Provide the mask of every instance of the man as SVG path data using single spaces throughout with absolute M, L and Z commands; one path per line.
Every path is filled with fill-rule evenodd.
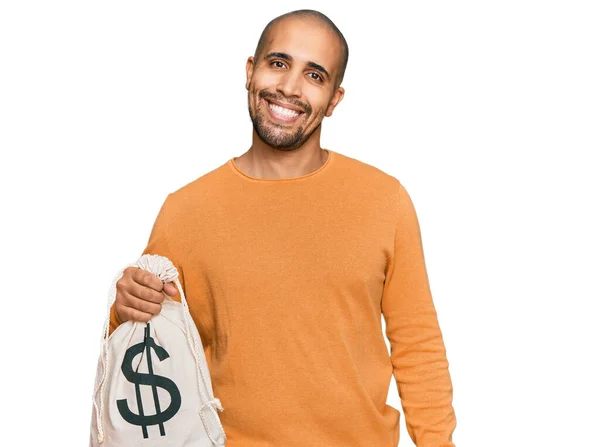
M 220 415 L 229 447 L 397 447 L 399 440 L 399 411 L 385 403 L 392 374 L 397 382 L 409 434 L 417 446 L 450 447 L 456 422 L 446 353 L 429 287 L 417 217 L 409 195 L 397 179 L 376 168 L 320 146 L 321 120 L 331 115 L 345 94 L 341 85 L 349 52 L 343 35 L 327 17 L 313 10 L 298 10 L 273 19 L 263 31 L 254 55 L 246 63 L 249 112 L 254 128 L 251 149 L 169 195 L 160 210 L 144 253 L 166 256 L 175 264 L 204 346 L 214 391 L 225 409 Z M 129 267 L 118 284 L 117 299 L 111 313 L 111 328 L 128 319 L 147 321 L 160 311 L 163 292 L 175 297 L 175 288 L 144 271 Z M 391 359 L 386 347 L 381 325 L 382 312 L 391 349 Z

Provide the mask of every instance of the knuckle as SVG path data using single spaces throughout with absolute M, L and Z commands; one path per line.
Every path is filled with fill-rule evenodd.
M 124 295 L 121 290 L 117 290 L 115 301 L 115 303 L 119 306 L 123 303 L 125 302 L 124 297 Z
M 127 267 L 123 272 L 123 274 L 120 280 L 120 281 L 127 282 L 131 281 L 135 274 L 135 268 L 133 267 Z
M 129 288 L 130 290 L 131 281 L 129 277 L 123 276 L 118 280 L 116 284 L 116 288 L 118 292 L 127 292 Z
M 147 299 L 153 303 L 158 304 L 160 304 L 164 300 L 164 296 L 162 292 L 159 292 L 155 290 L 150 290 L 149 295 L 150 293 L 149 299 Z
M 154 314 L 155 307 L 155 303 L 149 302 L 144 302 L 142 307 L 141 311 L 151 314 Z
M 149 287 L 152 287 L 154 284 L 155 279 L 157 279 L 153 274 L 149 272 L 145 272 L 145 277 L 144 275 L 145 281 L 145 285 Z
M 137 310 L 132 310 L 131 313 L 130 319 L 133 321 L 143 321 L 143 313 Z
M 155 276 L 149 272 L 144 272 L 143 279 L 143 285 L 151 289 L 157 288 L 156 287 L 156 281 L 161 281 Z
M 150 309 L 150 313 L 154 315 L 158 315 L 161 311 L 162 310 L 162 306 L 163 305 L 154 303 L 151 307 Z
M 144 273 L 146 272 L 141 271 L 139 275 L 136 276 L 135 281 L 136 282 L 141 285 L 146 285 L 146 276 Z
M 152 295 L 152 290 L 147 287 L 143 287 L 140 291 L 140 299 L 141 299 L 145 301 L 151 301 Z
M 149 282 L 148 283 L 150 287 L 155 290 L 162 290 L 163 285 L 161 280 L 159 278 L 152 274 L 150 274 Z

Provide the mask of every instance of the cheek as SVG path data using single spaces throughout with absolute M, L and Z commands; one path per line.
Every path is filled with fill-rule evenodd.
M 321 98 L 320 100 L 316 100 L 313 102 L 311 102 L 312 110 L 312 114 L 315 120 L 321 120 L 325 115 L 327 111 L 328 107 L 328 103 L 323 103 Z
M 257 92 L 265 89 L 274 90 L 278 83 L 278 79 L 276 74 L 267 72 L 265 73 L 256 73 L 252 80 L 252 84 Z
M 309 86 L 305 91 L 305 101 L 309 103 L 312 107 L 313 115 L 319 116 L 325 113 L 329 105 L 329 97 L 325 95 L 321 89 L 317 89 L 313 86 Z

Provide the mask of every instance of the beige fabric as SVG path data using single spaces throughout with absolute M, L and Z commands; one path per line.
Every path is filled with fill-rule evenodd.
M 177 270 L 167 257 L 147 254 L 131 265 L 152 272 L 165 283 L 174 281 L 179 290 L 181 303 L 175 301 L 166 295 L 160 314 L 152 318 L 148 324 L 128 321 L 122 324 L 108 337 L 109 311 L 105 322 L 93 398 L 93 407 L 90 437 L 90 447 L 168 446 L 223 447 L 227 439 L 216 410 L 223 411 L 220 401 L 214 397 L 211 380 L 200 336 L 191 318 L 183 290 L 179 282 Z M 108 310 L 113 305 L 116 295 L 116 283 L 122 275 L 124 268 L 112 283 L 109 297 Z

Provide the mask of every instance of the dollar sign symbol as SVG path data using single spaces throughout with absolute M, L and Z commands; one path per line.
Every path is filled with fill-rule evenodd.
M 173 417 L 181 407 L 181 395 L 175 383 L 166 377 L 154 375 L 151 356 L 152 348 L 161 362 L 170 356 L 164 348 L 156 344 L 150 333 L 150 326 L 148 322 L 144 334 L 144 341 L 129 348 L 125 354 L 121 369 L 128 381 L 135 384 L 136 397 L 139 414 L 135 414 L 130 410 L 126 399 L 117 400 L 117 408 L 122 417 L 131 424 L 142 426 L 143 438 L 148 438 L 148 426 L 155 425 L 159 426 L 161 436 L 165 436 L 164 423 Z M 140 385 L 147 385 L 152 387 L 156 415 L 144 415 L 140 389 Z M 148 366 L 148 374 L 139 373 L 133 369 L 133 361 L 136 356 L 144 352 L 145 349 Z M 161 411 L 157 387 L 161 387 L 170 394 L 171 401 L 169 406 L 165 411 Z

